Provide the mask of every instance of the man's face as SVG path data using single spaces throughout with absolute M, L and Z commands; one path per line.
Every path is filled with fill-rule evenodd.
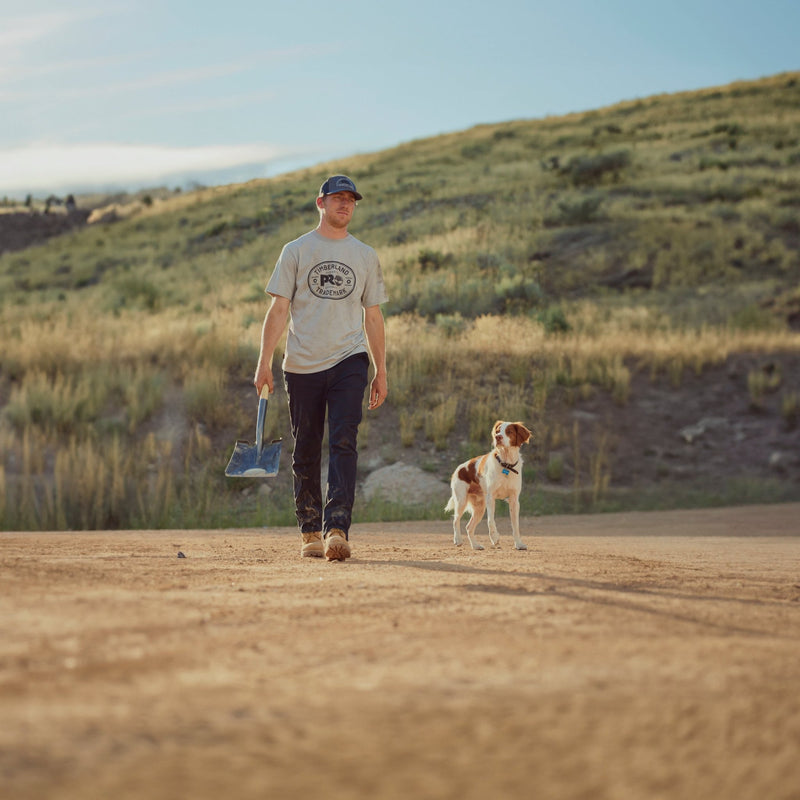
M 346 228 L 351 221 L 356 204 L 355 196 L 351 192 L 343 191 L 324 196 L 318 199 L 318 204 L 321 209 L 326 222 L 334 228 Z

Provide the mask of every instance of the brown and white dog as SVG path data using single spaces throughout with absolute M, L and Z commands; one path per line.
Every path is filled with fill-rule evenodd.
M 454 544 L 459 547 L 462 543 L 460 519 L 467 509 L 471 515 L 466 525 L 466 531 L 471 547 L 475 550 L 484 550 L 474 537 L 474 533 L 486 509 L 490 541 L 495 548 L 499 543 L 499 536 L 495 522 L 495 499 L 506 499 L 509 506 L 513 538 L 516 550 L 527 550 L 519 534 L 519 497 L 521 489 L 522 460 L 520 456 L 520 447 L 530 439 L 531 433 L 521 422 L 496 421 L 492 430 L 493 449 L 490 453 L 475 457 L 459 465 L 451 477 L 451 497 L 444 511 L 453 511 Z

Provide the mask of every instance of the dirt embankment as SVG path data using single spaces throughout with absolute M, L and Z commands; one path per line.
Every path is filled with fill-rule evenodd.
M 0 253 L 8 251 L 17 251 L 42 243 L 51 237 L 61 235 L 86 224 L 91 211 L 82 209 L 76 209 L 68 213 L 17 212 L 0 214 Z

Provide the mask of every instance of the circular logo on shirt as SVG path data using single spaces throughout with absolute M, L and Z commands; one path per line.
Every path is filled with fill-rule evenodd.
M 356 284 L 355 272 L 346 264 L 335 261 L 324 261 L 312 268 L 308 276 L 308 284 L 311 291 L 315 296 L 324 299 L 341 299 L 346 297 L 354 291 Z

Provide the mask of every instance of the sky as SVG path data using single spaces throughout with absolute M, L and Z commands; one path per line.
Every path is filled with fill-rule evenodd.
M 350 0 L 340 3 L 305 0 L 69 0 L 0 0 L 0 197 L 222 184 L 270 176 L 477 125 L 584 111 L 660 93 L 699 89 L 800 69 L 800 4 L 795 0 L 554 0 L 491 0 L 487 2 L 424 0 Z

